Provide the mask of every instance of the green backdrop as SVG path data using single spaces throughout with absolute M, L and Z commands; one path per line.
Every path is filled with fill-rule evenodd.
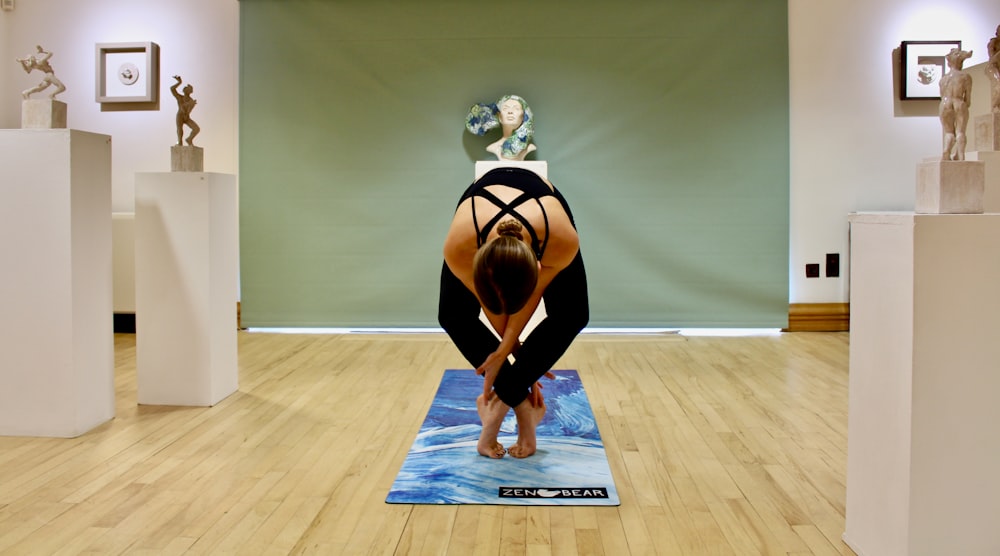
M 240 184 L 242 321 L 247 326 L 316 326 L 381 327 L 435 326 L 443 238 L 459 195 L 472 182 L 474 162 L 491 158 L 483 148 L 500 135 L 474 136 L 464 130 L 464 119 L 471 104 L 494 101 L 507 92 L 524 96 L 535 114 L 537 151 L 528 158 L 548 161 L 549 178 L 564 192 L 575 214 L 589 277 L 592 326 L 786 326 L 788 303 L 788 73 L 786 0 L 528 1 L 242 0 L 240 4 Z

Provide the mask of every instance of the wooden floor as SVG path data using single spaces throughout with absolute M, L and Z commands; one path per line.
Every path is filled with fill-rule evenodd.
M 709 338 L 677 336 L 580 336 L 556 367 L 578 369 L 593 407 L 621 500 L 621 507 L 410 506 L 385 504 L 384 499 L 424 418 L 445 368 L 469 368 L 444 335 L 275 335 L 239 333 L 240 390 L 213 408 L 137 407 L 134 335 L 116 335 L 117 418 L 76 439 L 0 437 L 0 554 L 523 554 L 808 555 L 853 554 L 840 538 L 844 528 L 847 414 L 848 333 L 794 333 L 767 337 Z

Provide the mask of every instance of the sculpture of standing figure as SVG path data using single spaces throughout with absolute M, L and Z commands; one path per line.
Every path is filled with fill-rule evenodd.
M 525 100 L 517 95 L 506 95 L 493 104 L 477 104 L 472 107 L 466 119 L 466 126 L 469 131 L 479 136 L 500 125 L 503 136 L 497 141 L 487 146 L 486 150 L 496 155 L 498 160 L 524 160 L 525 156 L 537 148 L 531 141 L 533 137 L 533 115 Z
M 197 101 L 190 96 L 193 91 L 193 86 L 188 84 L 184 87 L 182 96 L 177 90 L 182 81 L 181 76 L 175 75 L 176 83 L 169 88 L 176 99 L 178 104 L 178 110 L 176 118 L 178 145 L 183 145 L 183 126 L 186 125 L 190 128 L 190 133 L 186 141 L 189 146 L 194 146 L 193 141 L 195 136 L 200 132 L 200 128 L 190 115 L 196 105 Z
M 53 54 L 44 50 L 42 46 L 36 44 L 37 54 L 29 55 L 23 58 L 16 59 L 22 66 L 25 72 L 30 74 L 32 70 L 37 70 L 42 71 L 45 75 L 41 83 L 34 87 L 26 90 L 22 92 L 22 99 L 29 99 L 31 94 L 42 91 L 50 86 L 55 87 L 55 90 L 49 94 L 49 98 L 53 99 L 60 93 L 66 90 L 64 84 L 55 76 L 54 71 L 49 61 Z
M 991 83 L 991 112 L 995 114 L 1000 114 L 1000 26 L 998 26 L 995 36 L 988 41 L 987 48 L 988 60 L 984 68 L 985 72 L 990 79 Z
M 944 145 L 942 160 L 965 160 L 966 130 L 969 118 L 969 108 L 971 100 L 972 77 L 962 70 L 965 60 L 972 56 L 972 51 L 963 51 L 959 48 L 953 48 L 946 56 L 946 61 L 951 70 L 940 79 L 940 90 L 941 100 L 939 108 L 939 116 L 942 124 Z

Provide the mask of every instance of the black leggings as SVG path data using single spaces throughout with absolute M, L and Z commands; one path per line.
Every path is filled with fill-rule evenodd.
M 512 407 L 519 405 L 528 396 L 530 387 L 550 370 L 589 321 L 589 309 L 586 276 L 582 255 L 578 253 L 574 260 L 553 279 L 543 294 L 546 316 L 525 340 L 515 356 L 515 363 L 505 362 L 495 380 L 494 391 L 503 402 Z M 445 263 L 442 270 L 439 304 L 439 322 L 463 355 L 476 368 L 498 348 L 500 342 L 490 329 L 479 319 L 480 305 L 477 298 L 451 271 Z

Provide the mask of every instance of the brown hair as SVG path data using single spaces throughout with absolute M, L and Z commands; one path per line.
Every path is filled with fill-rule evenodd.
M 514 314 L 524 307 L 536 286 L 538 278 L 538 261 L 530 246 L 521 239 L 522 225 L 514 220 L 506 220 L 498 224 L 497 230 L 499 237 L 483 245 L 476 253 L 473 260 L 473 276 L 475 288 L 481 302 L 486 309 L 495 314 Z

